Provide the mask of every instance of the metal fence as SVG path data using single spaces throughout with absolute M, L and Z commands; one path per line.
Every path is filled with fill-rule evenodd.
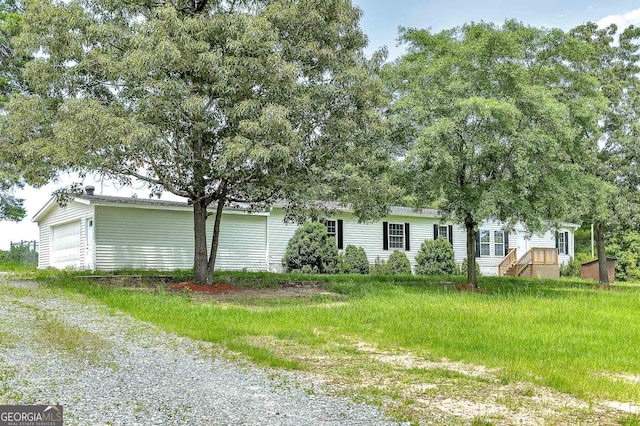
M 34 240 L 30 241 L 11 242 L 9 253 L 6 253 L 7 261 L 14 263 L 38 265 L 38 242 Z

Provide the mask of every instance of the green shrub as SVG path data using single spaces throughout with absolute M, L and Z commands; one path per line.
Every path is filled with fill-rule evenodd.
M 581 263 L 576 259 L 571 259 L 568 263 L 560 265 L 560 269 L 559 272 L 561 277 L 581 277 Z
M 386 265 L 388 269 L 388 274 L 392 275 L 403 274 L 411 274 L 411 267 L 410 262 L 405 253 L 401 251 L 396 250 L 390 255 Z
M 334 239 L 328 236 L 326 228 L 324 225 L 318 222 L 308 222 L 298 228 L 289 242 L 283 260 L 283 266 L 287 272 L 294 272 L 327 274 L 337 272 L 338 252 Z
M 606 248 L 606 255 L 617 258 L 615 269 L 615 279 L 618 281 L 638 281 L 640 278 L 640 233 L 634 232 L 628 232 L 621 236 L 615 236 L 611 238 Z
M 425 240 L 422 245 L 420 250 L 416 258 L 416 274 L 423 275 L 450 275 L 455 273 L 456 269 L 456 265 L 454 259 L 454 252 L 451 244 L 445 239 L 439 238 L 435 240 Z
M 381 257 L 377 256 L 373 264 L 370 265 L 370 274 L 375 275 L 388 275 L 389 271 L 388 266 L 385 260 L 380 258 Z
M 465 258 L 462 263 L 459 267 L 458 271 L 458 275 L 466 276 L 467 274 L 467 266 L 468 268 L 467 258 Z M 477 276 L 480 276 L 481 274 L 479 265 L 477 261 L 474 261 L 475 265 L 476 273 Z
M 342 261 L 341 272 L 345 273 L 362 274 L 369 274 L 370 268 L 366 254 L 363 248 L 350 245 L 348 245 L 345 250 L 344 256 L 341 256 Z

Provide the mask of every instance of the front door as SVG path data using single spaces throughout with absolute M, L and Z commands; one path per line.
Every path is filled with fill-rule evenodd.
M 519 260 L 529 249 L 530 240 L 530 236 L 528 232 L 522 231 L 517 231 L 517 256 Z

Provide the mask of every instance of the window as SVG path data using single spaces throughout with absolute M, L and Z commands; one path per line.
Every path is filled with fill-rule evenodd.
M 335 240 L 337 237 L 337 230 L 336 221 L 334 220 L 327 220 L 323 221 L 327 229 L 327 235 L 334 238 Z
M 505 256 L 505 244 L 504 232 L 500 231 L 494 231 L 494 250 L 495 256 L 499 256 L 501 257 Z
M 490 232 L 487 230 L 480 230 L 480 256 L 490 256 Z
M 338 249 L 343 249 L 344 242 L 343 241 L 343 220 L 339 219 L 337 220 L 325 220 L 321 222 L 325 225 L 327 231 L 327 235 L 335 240 L 337 245 Z
M 444 225 L 446 226 L 439 226 L 438 229 L 438 238 L 442 238 L 448 240 L 449 240 L 448 231 L 448 226 Z
M 389 230 L 389 249 L 405 249 L 404 240 L 404 228 L 405 228 L 404 224 L 391 224 L 391 222 L 388 226 Z
M 563 232 L 559 232 L 558 235 L 558 245 L 557 243 L 559 255 L 560 254 L 566 254 L 568 253 L 567 246 L 567 241 L 566 237 L 567 233 Z

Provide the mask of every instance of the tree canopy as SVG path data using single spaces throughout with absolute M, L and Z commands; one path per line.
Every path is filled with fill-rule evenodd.
M 23 206 L 23 200 L 13 196 L 13 189 L 22 185 L 21 177 L 15 165 L 16 154 L 11 143 L 5 136 L 5 119 L 4 106 L 10 94 L 25 89 L 20 77 L 20 71 L 23 61 L 21 57 L 15 53 L 10 39 L 19 33 L 22 26 L 22 17 L 20 13 L 20 5 L 12 0 L 0 0 L 0 220 L 10 220 L 19 221 L 27 214 Z
M 467 259 L 475 258 L 475 232 L 480 221 L 492 219 L 510 223 L 523 222 L 532 230 L 540 230 L 567 215 L 582 184 L 584 164 L 593 162 L 587 155 L 598 139 L 598 116 L 605 103 L 596 78 L 571 66 L 571 55 L 582 43 L 560 30 L 537 29 L 509 20 L 502 27 L 487 23 L 471 24 L 434 34 L 427 30 L 405 29 L 401 30 L 401 40 L 408 45 L 408 53 L 386 69 L 387 82 L 395 96 L 390 111 L 400 143 L 406 150 L 401 169 L 402 182 L 417 204 L 437 207 L 444 215 L 464 224 L 467 232 Z M 478 286 L 474 262 L 468 262 L 468 283 Z
M 577 52 L 574 61 L 576 68 L 597 78 L 600 83 L 600 90 L 607 102 L 599 121 L 604 136 L 594 148 L 595 160 L 586 171 L 591 175 L 591 181 L 584 205 L 580 210 L 583 219 L 593 223 L 600 268 L 600 283 L 609 284 L 606 262 L 605 245 L 607 234 L 613 235 L 633 229 L 640 230 L 640 216 L 637 212 L 640 202 L 640 173 L 638 167 L 640 151 L 640 63 L 640 29 L 631 26 L 621 31 L 614 25 L 601 29 L 595 23 L 588 23 L 572 29 L 569 33 L 583 43 L 583 48 Z
M 350 194 L 375 193 L 377 182 L 364 171 L 362 166 L 385 167 L 380 110 L 387 101 L 377 74 L 384 55 L 366 59 L 362 52 L 367 40 L 358 25 L 361 12 L 346 0 L 222 1 L 170 2 L 94 0 L 63 2 L 34 0 L 26 2 L 24 30 L 17 41 L 23 52 L 39 53 L 25 65 L 24 74 L 35 95 L 14 97 L 10 103 L 10 136 L 22 146 L 36 145 L 50 165 L 82 171 L 95 170 L 126 184 L 135 178 L 147 182 L 154 193 L 165 190 L 190 199 L 194 207 L 195 237 L 195 272 L 198 283 L 212 280 L 222 208 L 229 203 L 248 202 L 255 208 L 283 198 L 298 206 L 311 199 L 343 199 Z M 207 206 L 217 205 L 210 253 L 206 231 Z M 355 201 L 367 206 L 368 198 L 360 195 Z M 337 192 L 335 187 L 346 183 L 346 190 Z

